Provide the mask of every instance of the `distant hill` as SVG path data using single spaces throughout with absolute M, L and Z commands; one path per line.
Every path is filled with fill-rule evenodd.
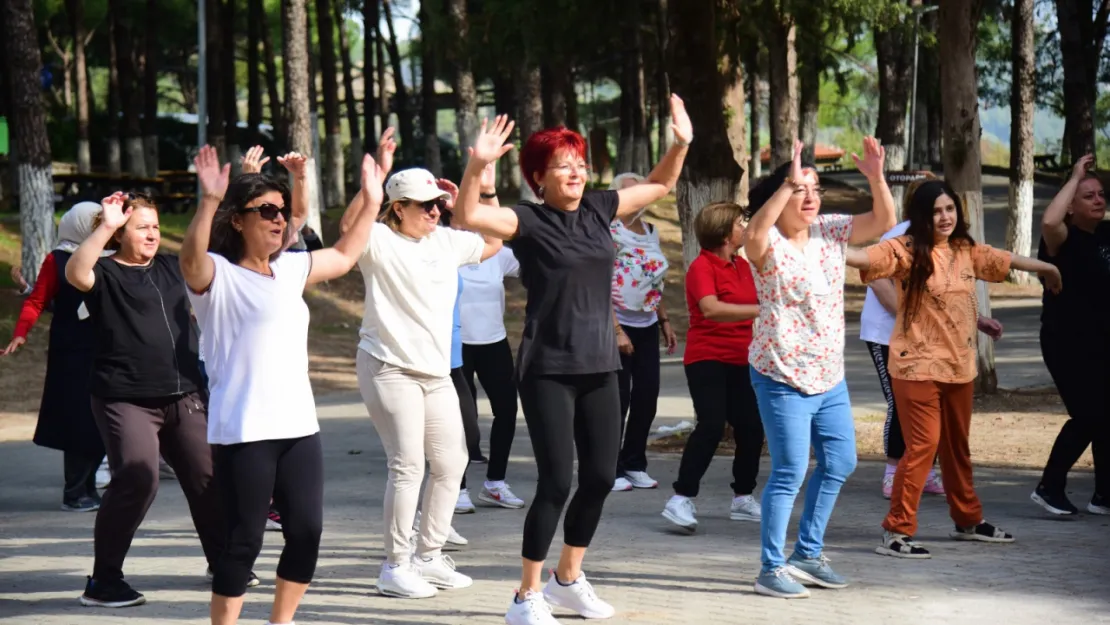
M 986 108 L 981 105 L 980 112 L 981 125 L 984 135 L 991 135 L 1008 148 L 1010 141 L 1010 130 L 1011 114 L 1008 106 Z M 1034 126 L 1034 137 L 1038 148 L 1048 145 L 1059 146 L 1064 130 L 1064 120 L 1047 111 L 1042 110 L 1035 113 Z

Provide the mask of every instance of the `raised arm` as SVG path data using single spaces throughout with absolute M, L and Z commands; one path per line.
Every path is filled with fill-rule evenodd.
M 1093 155 L 1089 154 L 1080 158 L 1073 168 L 1070 178 L 1053 199 L 1043 214 L 1041 234 L 1045 241 L 1048 255 L 1054 256 L 1066 240 L 1068 231 L 1065 219 L 1068 210 L 1073 200 L 1079 184 L 1087 173 L 1094 160 Z
M 194 162 L 196 173 L 202 189 L 202 197 L 195 214 L 185 233 L 179 254 L 179 263 L 187 286 L 195 293 L 204 293 L 211 286 L 215 272 L 215 264 L 207 254 L 213 219 L 226 192 L 229 183 L 230 163 L 220 167 L 216 151 L 213 147 L 205 145 L 199 150 Z M 255 147 L 247 152 L 251 155 Z
M 796 139 L 795 143 L 790 177 L 766 202 L 750 220 L 744 235 L 744 250 L 749 261 L 757 271 L 762 271 L 766 254 L 769 248 L 770 232 L 793 194 L 799 190 L 797 186 L 803 179 L 804 173 L 801 163 L 801 156 L 804 144 Z
M 271 160 L 264 153 L 264 147 L 256 145 L 247 150 L 241 159 L 240 167 L 242 174 L 260 174 L 264 165 Z
M 510 208 L 480 203 L 480 197 L 484 170 L 512 148 L 512 144 L 507 142 L 514 126 L 506 115 L 500 115 L 495 118 L 493 126 L 489 126 L 487 120 L 483 119 L 475 144 L 469 152 L 470 156 L 462 179 L 453 217 L 463 226 L 480 234 L 506 241 L 516 235 L 519 226 L 516 213 Z
M 394 127 L 388 127 L 383 133 L 379 141 L 376 162 L 382 173 L 382 180 L 384 181 L 392 169 L 396 144 L 394 138 Z M 346 233 L 356 221 L 363 208 L 363 193 L 358 193 L 351 201 L 340 220 L 339 229 L 341 235 Z
M 361 208 L 356 220 L 347 232 L 342 235 L 333 247 L 321 249 L 311 252 L 312 265 L 307 281 L 307 285 L 326 281 L 340 277 L 349 272 L 366 250 L 372 228 L 379 212 L 384 195 L 383 186 L 384 174 L 371 155 L 365 154 L 361 170 L 361 188 L 359 192 Z
M 309 196 L 306 168 L 307 158 L 297 152 L 291 152 L 283 156 L 278 157 L 278 161 L 288 172 L 292 181 L 291 218 L 294 233 L 300 232 L 308 218 Z M 297 240 L 294 236 L 287 245 L 291 245 Z
M 849 240 L 849 244 L 858 245 L 879 238 L 896 224 L 895 202 L 884 175 L 885 149 L 874 137 L 864 137 L 864 155 L 862 159 L 854 153 L 852 157 L 861 173 L 867 177 L 873 199 L 873 211 L 853 216 L 852 231 Z
M 1019 255 L 1015 254 L 1011 255 L 1010 267 L 1017 270 L 1035 273 L 1043 280 L 1045 288 L 1054 293 L 1058 293 L 1062 288 L 1061 274 L 1056 266 L 1040 260 L 1034 259 Z
M 123 209 L 126 194 L 117 192 L 102 200 L 101 224 L 81 244 L 66 263 L 65 275 L 68 282 L 81 292 L 88 292 L 93 288 L 95 281 L 94 267 L 116 230 L 124 225 L 131 215 L 133 208 Z
M 676 138 L 672 146 L 655 167 L 644 182 L 618 191 L 619 201 L 616 218 L 620 219 L 635 213 L 644 207 L 665 197 L 674 187 L 679 177 L 689 146 L 693 139 L 693 131 L 692 124 L 682 100 L 678 95 L 672 94 L 670 100 L 672 119 L 671 128 Z

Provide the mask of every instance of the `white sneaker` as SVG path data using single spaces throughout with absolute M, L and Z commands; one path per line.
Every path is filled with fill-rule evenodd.
M 483 488 L 478 497 L 479 501 L 488 504 L 511 509 L 519 509 L 525 506 L 524 501 L 514 495 L 508 486 L 504 481 L 493 483 L 488 483 Z
M 611 490 L 613 492 L 621 492 L 633 490 L 634 486 L 626 477 L 622 476 L 616 478 L 613 486 Z
M 505 624 L 510 625 L 558 625 L 558 621 L 553 617 L 551 607 L 547 602 L 542 593 L 534 591 L 528 591 L 519 603 L 515 595 L 505 616 Z
M 448 536 L 446 542 L 453 545 L 464 546 L 469 544 L 469 540 L 460 535 L 452 526 L 449 530 Z M 418 535 L 420 527 L 421 517 L 421 511 L 418 510 L 415 517 L 413 527 L 413 534 L 410 538 L 410 544 L 415 553 L 418 543 Z
M 468 489 L 461 489 L 459 493 L 458 499 L 454 510 L 455 514 L 467 514 L 475 512 L 475 507 L 470 497 Z
M 624 475 L 634 488 L 641 489 L 653 489 L 658 486 L 658 482 L 652 478 L 644 471 L 629 471 Z
M 473 583 L 472 578 L 457 572 L 455 563 L 451 557 L 442 554 L 431 558 L 424 558 L 420 556 L 414 556 L 413 563 L 423 580 L 440 589 L 460 589 L 470 587 Z
M 743 496 L 737 496 L 732 499 L 730 510 L 730 519 L 736 521 L 748 521 L 761 522 L 761 503 L 751 495 L 745 495 Z
M 426 581 L 411 561 L 396 565 L 383 563 L 376 585 L 379 594 L 391 597 L 415 599 L 433 597 L 439 592 L 433 585 Z
M 554 571 L 552 571 L 548 582 L 545 586 L 543 593 L 547 601 L 552 605 L 573 611 L 585 618 L 603 619 L 612 617 L 615 613 L 615 609 L 609 604 L 599 598 L 584 574 L 580 573 L 579 578 L 569 585 L 564 585 L 559 582 Z
M 667 503 L 662 514 L 663 517 L 680 528 L 691 534 L 695 532 L 697 527 L 696 511 L 696 507 L 692 499 L 679 495 L 674 495 Z
M 105 458 L 97 470 L 95 478 L 95 485 L 97 489 L 103 489 L 107 487 L 110 482 L 111 478 L 110 472 L 108 466 L 107 459 Z

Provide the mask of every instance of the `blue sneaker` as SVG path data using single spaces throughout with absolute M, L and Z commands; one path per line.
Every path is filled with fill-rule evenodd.
M 835 572 L 830 565 L 828 558 L 822 555 L 812 559 L 804 558 L 795 553 L 786 561 L 791 574 L 804 584 L 810 584 L 832 589 L 840 589 L 848 586 L 847 579 Z
M 788 566 L 776 568 L 768 572 L 762 572 L 756 580 L 754 589 L 757 594 L 784 599 L 805 598 L 810 596 L 809 591 L 793 577 Z

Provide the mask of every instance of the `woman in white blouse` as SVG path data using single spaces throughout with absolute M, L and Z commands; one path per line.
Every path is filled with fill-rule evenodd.
M 622 423 L 622 441 L 613 491 L 656 488 L 659 484 L 647 473 L 646 444 L 652 423 L 656 415 L 660 384 L 660 336 L 665 340 L 669 354 L 673 354 L 677 345 L 677 338 L 669 320 L 662 298 L 668 263 L 661 249 L 657 228 L 643 220 L 646 206 L 637 213 L 612 222 L 610 228 L 616 250 L 612 288 L 614 323 L 622 367 L 618 374 Z M 615 177 L 610 185 L 610 190 L 618 190 L 642 183 L 643 177 L 634 173 L 624 173 Z

